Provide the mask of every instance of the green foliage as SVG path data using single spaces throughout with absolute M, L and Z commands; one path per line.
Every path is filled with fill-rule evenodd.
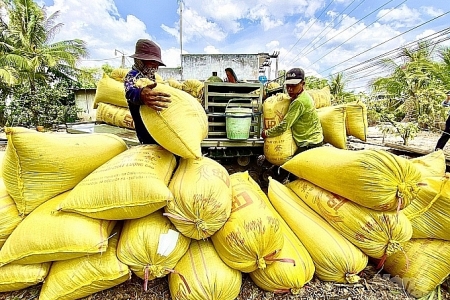
M 6 107 L 4 117 L 6 126 L 23 126 L 27 127 L 40 125 L 48 128 L 55 124 L 61 124 L 69 122 L 74 122 L 78 120 L 77 115 L 80 111 L 75 104 L 74 94 L 69 88 L 66 82 L 61 82 L 52 87 L 44 84 L 38 84 L 33 92 L 28 86 L 24 86 L 16 88 L 13 93 L 13 99 L 10 104 Z
M 104 64 L 103 66 L 102 64 L 102 69 L 103 73 L 108 74 L 106 75 L 110 76 L 112 72 L 112 71 L 116 68 L 108 64 Z
M 394 109 L 389 109 L 384 112 L 385 114 L 392 113 L 395 115 L 394 121 L 413 122 L 417 123 L 420 128 L 434 130 L 435 126 L 439 123 L 439 106 L 442 99 L 444 76 L 442 64 L 432 60 L 433 47 L 427 44 L 422 42 L 413 47 L 402 49 L 400 61 L 391 59 L 383 60 L 382 64 L 386 70 L 390 72 L 389 76 L 374 80 L 372 87 L 375 93 L 389 99 L 395 99 L 397 102 Z M 401 120 L 397 119 L 402 116 Z
M 388 134 L 392 134 L 396 136 L 400 136 L 403 141 L 403 145 L 408 145 L 409 141 L 415 138 L 420 129 L 417 123 L 413 122 L 399 122 L 393 121 L 393 115 L 384 115 L 381 117 L 381 121 L 387 121 L 389 124 L 383 123 L 379 123 L 378 127 L 383 134 L 383 142 L 386 135 Z
M 48 16 L 45 10 L 37 5 L 35 1 L 23 0 L 11 0 L 2 2 L 7 14 L 0 14 L 0 126 L 23 125 L 27 126 L 42 125 L 48 126 L 76 119 L 76 107 L 74 101 L 74 95 L 69 88 L 75 87 L 74 79 L 80 75 L 80 70 L 76 68 L 76 64 L 80 58 L 87 56 L 87 50 L 84 42 L 78 39 L 49 43 L 53 37 L 63 25 L 55 22 L 58 15 L 58 11 Z
M 315 76 L 306 76 L 305 81 L 305 88 L 308 89 L 320 89 L 328 85 L 328 81 L 326 79 L 314 77 Z
M 81 68 L 81 72 L 77 79 L 80 88 L 96 88 L 96 83 L 100 80 L 103 73 L 102 69 L 98 68 Z

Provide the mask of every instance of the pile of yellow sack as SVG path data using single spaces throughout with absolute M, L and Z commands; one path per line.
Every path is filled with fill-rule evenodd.
M 160 112 L 157 112 L 143 104 L 140 108 L 140 113 L 145 126 L 157 143 L 176 155 L 186 158 L 197 158 L 201 157 L 201 141 L 208 136 L 207 116 L 199 100 L 186 91 L 188 90 L 198 96 L 202 93 L 203 86 L 192 80 L 185 81 L 181 86 L 182 89 L 175 87 L 174 80 L 170 80 L 167 84 L 157 73 L 156 80 L 157 86 L 153 89 L 156 91 L 166 93 L 171 95 L 171 102 L 168 108 Z M 96 115 L 97 122 L 102 122 L 124 128 L 134 129 L 134 122 L 129 110 L 124 91 L 123 81 L 127 71 L 126 69 L 117 69 L 112 72 L 111 78 L 105 74 L 98 84 L 96 94 L 94 101 L 94 106 L 97 110 Z M 150 83 L 150 79 L 139 79 L 137 85 L 144 87 Z
M 113 70 L 109 76 L 104 73 L 102 78 L 97 83 L 96 95 L 95 95 L 93 107 L 96 111 L 96 121 L 117 126 L 123 128 L 134 129 L 134 123 L 129 111 L 124 89 L 124 79 L 129 70 L 124 68 L 118 68 Z M 156 83 L 160 85 L 166 85 L 178 90 L 182 90 L 193 97 L 202 104 L 204 83 L 194 79 L 190 79 L 180 82 L 174 79 L 165 80 L 156 72 L 155 77 Z
M 6 128 L 8 143 L 2 160 L 0 218 L 0 292 L 18 290 L 42 283 L 39 299 L 78 299 L 123 283 L 133 274 L 142 279 L 144 290 L 151 280 L 167 276 L 171 295 L 175 299 L 236 299 L 242 287 L 242 273 L 247 273 L 257 286 L 267 291 L 300 294 L 312 279 L 350 284 L 360 282 L 359 273 L 366 268 L 369 257 L 377 260 L 392 277 L 402 281 L 411 295 L 419 297 L 428 294 L 450 274 L 450 237 L 447 230 L 450 220 L 446 211 L 450 201 L 449 174 L 445 175 L 445 158 L 442 151 L 411 160 L 380 150 L 351 151 L 328 146 L 307 150 L 283 164 L 282 168 L 297 176 L 296 180 L 283 184 L 271 178 L 267 195 L 246 171 L 230 174 L 221 164 L 206 157 L 176 157 L 174 152 L 157 145 L 142 145 L 129 147 L 118 137 L 108 134 L 65 135 L 39 132 L 23 128 Z
M 331 105 L 331 95 L 328 86 L 321 89 L 314 89 L 306 90 L 313 100 L 319 116 L 323 131 L 324 138 L 324 142 L 340 149 L 347 149 L 347 137 L 352 136 L 366 142 L 368 129 L 367 112 L 367 107 L 363 102 L 359 101 L 352 102 L 340 105 Z M 278 137 L 266 138 L 264 146 L 264 153 L 268 161 L 273 164 L 279 166 L 291 159 L 297 149 L 290 130 Z M 281 122 L 288 110 L 290 102 L 290 98 L 287 94 L 279 93 L 269 97 L 263 102 L 263 119 L 265 128 L 269 129 Z

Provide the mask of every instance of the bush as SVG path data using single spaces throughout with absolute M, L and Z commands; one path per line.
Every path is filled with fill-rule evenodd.
M 38 85 L 33 92 L 28 86 L 22 86 L 15 88 L 11 96 L 11 100 L 6 102 L 4 112 L 4 117 L 5 121 L 3 126 L 19 126 L 32 127 L 40 125 L 48 128 L 54 125 L 77 121 L 78 119 L 77 115 L 80 111 L 75 104 L 75 99 L 73 91 L 68 88 L 67 84 L 63 82 L 52 86 L 44 84 Z

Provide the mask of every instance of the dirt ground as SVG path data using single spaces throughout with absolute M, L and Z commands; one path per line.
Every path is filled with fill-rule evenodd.
M 339 284 L 328 282 L 322 282 L 315 277 L 311 282 L 307 283 L 299 295 L 281 295 L 263 291 L 255 285 L 247 274 L 243 274 L 243 280 L 241 290 L 237 300 L 294 299 L 306 299 L 310 300 L 331 299 L 363 300 L 414 299 L 405 292 L 404 288 L 393 282 L 389 276 L 381 271 L 377 271 L 371 262 L 360 275 L 362 279 L 358 284 Z M 122 299 L 148 299 L 152 300 L 171 299 L 167 281 L 167 277 L 154 280 L 149 282 L 148 291 L 143 291 L 143 280 L 133 275 L 130 280 L 120 285 L 84 298 L 85 300 Z M 349 139 L 349 149 L 389 149 L 383 145 L 383 136 L 376 127 L 369 127 L 368 141 L 364 143 L 355 139 Z M 439 133 L 422 132 L 410 142 L 409 146 L 419 148 L 430 152 L 434 150 L 435 145 L 440 135 Z M 7 293 L 0 293 L 0 300 L 15 300 L 22 299 L 27 300 L 38 299 L 41 284 L 23 290 Z M 440 287 L 442 294 L 440 299 L 450 299 L 448 277 Z M 401 138 L 390 135 L 385 138 L 384 142 L 402 144 Z M 444 150 L 446 155 L 450 156 L 450 142 Z M 0 151 L 5 149 L 5 145 L 0 145 Z

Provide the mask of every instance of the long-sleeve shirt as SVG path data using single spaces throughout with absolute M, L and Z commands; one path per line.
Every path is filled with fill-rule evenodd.
M 295 141 L 298 147 L 304 147 L 317 144 L 323 142 L 323 132 L 320 120 L 314 104 L 313 100 L 308 93 L 302 92 L 295 100 L 290 103 L 288 110 L 282 121 L 280 123 L 266 131 L 267 137 L 275 137 L 280 135 L 287 130 L 291 129 L 294 141 Z
M 131 69 L 125 77 L 124 84 L 125 92 L 125 96 L 127 100 L 129 109 L 134 122 L 134 125 L 138 139 L 141 144 L 156 144 L 156 142 L 150 134 L 146 128 L 142 120 L 140 113 L 140 106 L 144 104 L 141 99 L 141 88 L 136 87 L 135 83 L 137 79 L 146 77 L 142 73 L 137 70 Z

